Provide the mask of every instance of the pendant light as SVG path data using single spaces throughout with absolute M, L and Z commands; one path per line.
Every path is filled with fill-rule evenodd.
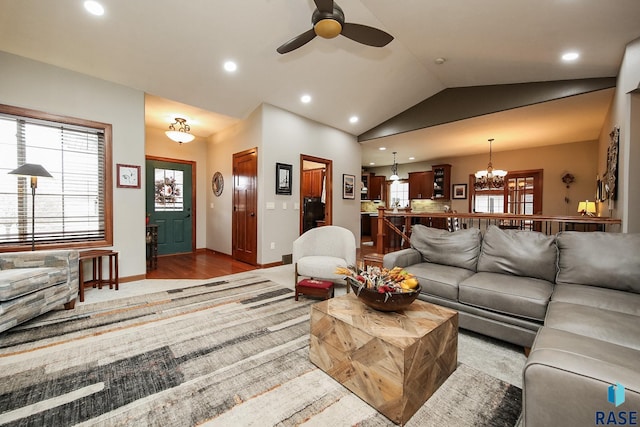
M 192 134 L 188 133 L 190 130 L 190 126 L 186 123 L 186 119 L 182 118 L 175 118 L 175 122 L 169 126 L 169 130 L 165 132 L 168 137 L 174 141 L 180 143 L 186 143 L 191 142 L 195 138 Z M 176 125 L 178 127 L 176 130 Z
M 393 154 L 394 158 L 393 165 L 391 169 L 392 170 L 392 174 L 389 179 L 393 181 L 396 181 L 400 179 L 397 173 L 396 153 L 394 150 Z
M 475 175 L 476 180 L 474 186 L 477 189 L 496 189 L 504 187 L 504 178 L 507 174 L 507 171 L 493 168 L 492 161 L 492 143 L 494 139 L 492 138 L 488 140 L 490 145 L 490 156 L 488 165 L 486 170 L 481 170 L 476 172 Z

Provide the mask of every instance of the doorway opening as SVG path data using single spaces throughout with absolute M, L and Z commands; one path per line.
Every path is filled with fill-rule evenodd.
M 301 154 L 300 157 L 300 235 L 312 228 L 332 224 L 332 160 Z

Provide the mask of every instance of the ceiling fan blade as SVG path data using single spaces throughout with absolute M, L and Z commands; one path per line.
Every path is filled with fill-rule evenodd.
M 361 24 L 345 23 L 342 30 L 341 34 L 346 37 L 355 41 L 369 46 L 378 47 L 383 47 L 392 41 L 394 37 L 382 30 Z
M 332 14 L 333 12 L 334 4 L 333 0 L 314 0 L 314 4 L 315 3 L 318 10 L 319 11 L 325 13 Z
M 304 45 L 313 39 L 316 35 L 314 29 L 311 29 L 297 36 L 283 44 L 277 48 L 277 53 L 284 54 L 294 50 Z

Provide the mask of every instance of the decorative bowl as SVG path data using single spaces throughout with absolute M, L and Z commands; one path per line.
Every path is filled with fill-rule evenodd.
M 400 311 L 405 309 L 412 303 L 413 303 L 420 293 L 421 287 L 419 286 L 414 290 L 406 292 L 387 292 L 381 293 L 374 289 L 367 288 L 351 277 L 346 277 L 347 280 L 358 299 L 368 306 L 376 310 L 387 312 Z

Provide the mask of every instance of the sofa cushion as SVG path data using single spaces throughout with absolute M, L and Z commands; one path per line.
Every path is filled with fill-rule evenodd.
M 524 230 L 503 230 L 491 224 L 487 230 L 482 241 L 482 246 L 478 262 L 477 271 L 490 272 L 542 279 L 554 283 L 556 276 L 557 250 L 555 242 L 555 236 L 548 236 L 540 232 Z
M 557 284 L 554 289 L 551 300 L 554 301 L 583 305 L 640 316 L 640 294 L 637 294 L 610 289 L 590 286 L 567 284 Z
M 299 275 L 308 277 L 335 280 L 344 279 L 344 275 L 336 274 L 335 271 L 338 267 L 347 267 L 346 261 L 344 259 L 330 256 L 306 256 L 301 258 L 297 261 L 296 266 Z
M 559 250 L 559 270 L 557 278 L 558 283 L 580 284 L 640 293 L 640 233 L 629 234 L 605 232 L 561 232 L 557 237 L 557 243 Z
M 424 261 L 432 263 L 457 267 L 464 268 L 475 272 L 482 239 L 480 230 L 475 228 L 459 230 L 454 232 L 432 228 L 418 224 L 412 226 L 412 232 L 410 240 L 411 246 L 421 253 Z
M 35 267 L 33 268 L 19 268 L 4 270 L 0 270 L 0 301 L 6 301 L 23 296 L 47 287 L 66 282 L 68 277 L 68 268 L 44 267 Z
M 549 306 L 545 322 L 545 326 L 619 345 L 640 350 L 640 318 L 634 315 L 593 307 L 556 301 L 552 301 Z
M 462 268 L 430 263 L 419 263 L 405 268 L 406 271 L 415 275 L 418 279 L 423 293 L 441 297 L 456 301 L 458 300 L 458 286 L 460 282 L 474 274 L 472 271 Z
M 543 280 L 495 273 L 479 272 L 459 283 L 459 302 L 507 314 L 540 321 L 544 320 L 547 308 L 553 289 L 553 283 Z

